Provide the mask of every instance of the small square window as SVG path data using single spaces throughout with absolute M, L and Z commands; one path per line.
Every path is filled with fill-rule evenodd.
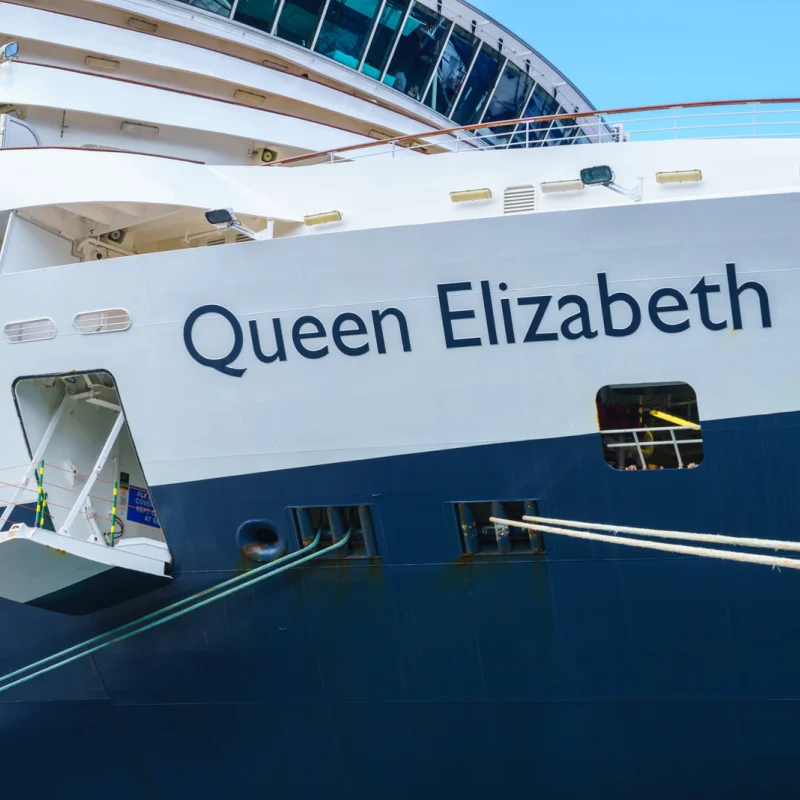
M 606 386 L 600 389 L 596 397 L 597 412 L 604 458 L 611 467 L 618 470 L 648 470 L 690 468 L 698 466 L 703 461 L 703 445 L 696 393 L 690 385 L 685 383 L 661 383 Z

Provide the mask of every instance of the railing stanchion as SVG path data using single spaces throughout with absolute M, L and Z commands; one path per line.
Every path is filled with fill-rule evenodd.
M 679 468 L 683 468 L 684 465 L 681 456 L 677 438 L 675 433 L 675 429 L 670 429 L 671 439 L 672 439 L 679 467 Z

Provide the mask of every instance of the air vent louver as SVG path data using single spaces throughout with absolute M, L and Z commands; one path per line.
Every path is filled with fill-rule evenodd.
M 503 213 L 508 214 L 535 211 L 535 189 L 533 185 L 521 185 L 523 186 L 506 187 L 504 194 L 504 202 Z

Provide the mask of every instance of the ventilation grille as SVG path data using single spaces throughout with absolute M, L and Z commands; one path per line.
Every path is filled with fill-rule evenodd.
M 503 210 L 504 214 L 530 212 L 535 210 L 535 189 L 533 185 L 524 185 L 505 188 L 504 197 L 504 206 Z
M 121 331 L 127 330 L 131 325 L 131 316 L 127 310 L 117 308 L 78 313 L 74 318 L 73 323 L 77 332 L 85 335 Z
M 3 329 L 3 334 L 6 342 L 14 344 L 51 339 L 55 337 L 56 333 L 56 326 L 53 320 L 49 318 L 41 318 L 37 319 L 7 323 Z

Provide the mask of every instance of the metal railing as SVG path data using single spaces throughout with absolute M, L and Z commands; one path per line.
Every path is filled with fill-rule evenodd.
M 624 469 L 625 455 L 626 449 L 635 449 L 639 463 L 641 469 L 647 469 L 648 465 L 644 451 L 654 447 L 673 447 L 679 469 L 686 466 L 681 451 L 682 446 L 702 444 L 702 438 L 679 438 L 677 432 L 699 432 L 699 426 L 668 426 L 607 430 L 602 430 L 601 435 L 604 448 L 618 451 L 617 469 Z M 632 441 L 609 441 L 609 439 L 628 437 L 632 437 Z M 666 433 L 666 438 L 660 440 L 656 439 L 656 434 Z
M 613 142 L 648 141 L 671 139 L 800 138 L 800 98 L 764 98 L 636 107 L 534 117 L 499 122 L 491 125 L 479 124 L 403 136 L 286 158 L 263 165 L 268 167 L 318 164 L 381 155 L 430 154 Z

